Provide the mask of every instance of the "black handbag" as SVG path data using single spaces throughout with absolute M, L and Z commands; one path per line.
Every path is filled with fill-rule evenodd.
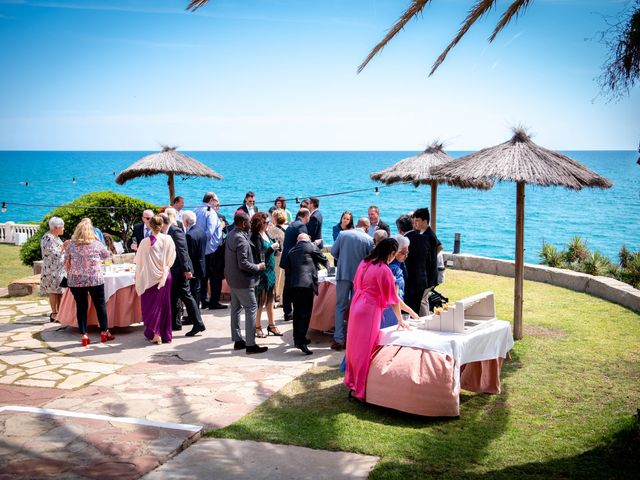
M 63 278 L 60 283 L 60 287 L 64 288 L 68 288 L 68 286 L 67 277 L 63 277 Z
M 438 292 L 434 288 L 429 295 L 428 299 L 429 307 L 430 311 L 433 311 L 434 308 L 441 307 L 446 303 L 448 303 L 449 299 Z

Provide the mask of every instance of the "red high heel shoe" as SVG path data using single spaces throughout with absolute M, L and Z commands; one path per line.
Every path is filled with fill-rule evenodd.
M 90 339 L 88 337 L 84 337 L 80 340 L 82 340 L 82 346 L 85 347 L 89 345 L 90 343 Z
M 100 335 L 100 339 L 102 343 L 104 343 L 108 341 L 114 340 L 116 338 L 108 331 L 105 333 L 101 333 Z

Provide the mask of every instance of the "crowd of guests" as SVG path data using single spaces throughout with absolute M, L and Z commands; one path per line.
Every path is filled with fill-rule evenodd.
M 128 243 L 127 249 L 135 254 L 135 288 L 140 297 L 146 339 L 157 344 L 171 342 L 174 333 L 186 325 L 192 326 L 185 336 L 194 336 L 206 330 L 200 309 L 230 309 L 230 330 L 234 348 L 250 354 L 264 353 L 269 347 L 257 345 L 256 340 L 270 335 L 282 336 L 275 322 L 274 308 L 282 307 L 285 321 L 293 321 L 293 345 L 306 355 L 312 354 L 307 336 L 315 296 L 318 292 L 318 270 L 329 262 L 323 251 L 321 201 L 314 197 L 303 200 L 295 216 L 289 211 L 284 197 L 278 197 L 267 213 L 258 210 L 254 192 L 248 192 L 230 222 L 219 212 L 220 202 L 215 193 L 208 191 L 194 211 L 184 209 L 184 198 L 179 196 L 159 213 L 145 210 Z M 395 220 L 398 235 L 392 235 L 389 225 L 382 220 L 378 206 L 370 206 L 367 217 L 355 219 L 350 211 L 345 211 L 332 229 L 333 243 L 331 250 L 336 269 L 336 302 L 332 349 L 340 351 L 346 348 L 346 382 L 356 398 L 363 398 L 369 359 L 376 345 L 380 329 L 389 326 L 408 327 L 400 312 L 416 318 L 428 310 L 427 296 L 438 282 L 438 253 L 442 248 L 429 223 L 429 209 L 420 208 Z M 89 344 L 86 321 L 88 297 L 92 298 L 100 325 L 101 341 L 114 339 L 109 331 L 104 298 L 104 284 L 100 264 L 114 252 L 113 244 L 86 219 L 78 225 L 70 241 L 63 242 L 64 222 L 55 216 L 50 222 L 50 231 L 42 239 L 43 264 L 41 289 L 49 295 L 52 321 L 56 319 L 65 282 L 76 300 L 78 324 L 84 345 Z M 230 288 L 230 306 L 220 303 L 223 277 Z M 244 333 L 239 326 L 243 310 L 245 322 Z

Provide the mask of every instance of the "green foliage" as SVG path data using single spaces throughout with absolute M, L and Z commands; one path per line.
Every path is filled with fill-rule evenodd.
M 589 258 L 590 253 L 588 249 L 585 241 L 579 236 L 575 236 L 566 245 L 567 249 L 564 255 L 566 262 L 570 264 L 584 262 Z
M 51 217 L 56 216 L 62 218 L 65 223 L 65 239 L 70 238 L 75 228 L 82 218 L 90 217 L 94 225 L 104 233 L 108 233 L 126 242 L 132 232 L 133 225 L 139 221 L 143 210 L 148 209 L 156 210 L 158 206 L 135 198 L 109 191 L 100 191 L 87 194 L 46 214 L 42 220 L 38 232 L 29 239 L 22 247 L 20 253 L 21 260 L 26 265 L 33 265 L 34 261 L 41 259 L 40 243 L 43 235 L 49 231 L 48 221 Z M 94 208 L 96 207 L 114 207 L 114 216 L 112 217 L 108 208 Z M 79 207 L 94 207 L 92 208 L 77 208 Z
M 592 252 L 584 261 L 579 264 L 580 271 L 581 271 L 590 275 L 599 276 L 603 276 L 609 273 L 611 265 L 611 260 L 597 251 Z
M 559 251 L 555 246 L 547 242 L 543 242 L 542 250 L 539 255 L 541 264 L 551 267 L 561 268 L 564 264 L 564 258 L 563 253 Z
M 627 266 L 633 254 L 626 246 L 626 244 L 623 244 L 619 251 L 619 264 L 622 269 L 627 268 Z
M 633 252 L 629 257 L 625 268 L 620 270 L 618 278 L 622 281 L 628 283 L 636 288 L 640 288 L 640 252 Z

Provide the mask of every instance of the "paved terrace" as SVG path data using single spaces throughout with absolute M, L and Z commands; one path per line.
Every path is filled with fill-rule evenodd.
M 338 365 L 342 355 L 329 349 L 330 337 L 311 333 L 313 356 L 305 356 L 292 346 L 292 325 L 281 321 L 282 310 L 276 310 L 276 322 L 285 336 L 257 340 L 271 349 L 264 355 L 246 355 L 244 351 L 234 351 L 230 340 L 228 311 L 202 311 L 207 331 L 193 338 L 183 336 L 190 326 L 177 334 L 171 344 L 152 345 L 143 337 L 141 325 L 113 331 L 117 339 L 100 345 L 97 328 L 90 331 L 92 343 L 88 348 L 81 347 L 78 330 L 47 321 L 49 309 L 47 300 L 0 299 L 0 479 L 44 478 L 135 479 L 152 471 L 155 478 L 211 478 L 216 463 L 215 478 L 266 478 L 271 474 L 296 478 L 285 471 L 287 455 L 308 456 L 309 478 L 365 478 L 378 459 L 363 456 L 256 443 L 200 439 L 203 431 L 227 426 L 251 411 L 290 381 L 315 365 Z M 248 462 L 231 462 L 234 453 Z M 187 451 L 171 459 L 188 446 Z

